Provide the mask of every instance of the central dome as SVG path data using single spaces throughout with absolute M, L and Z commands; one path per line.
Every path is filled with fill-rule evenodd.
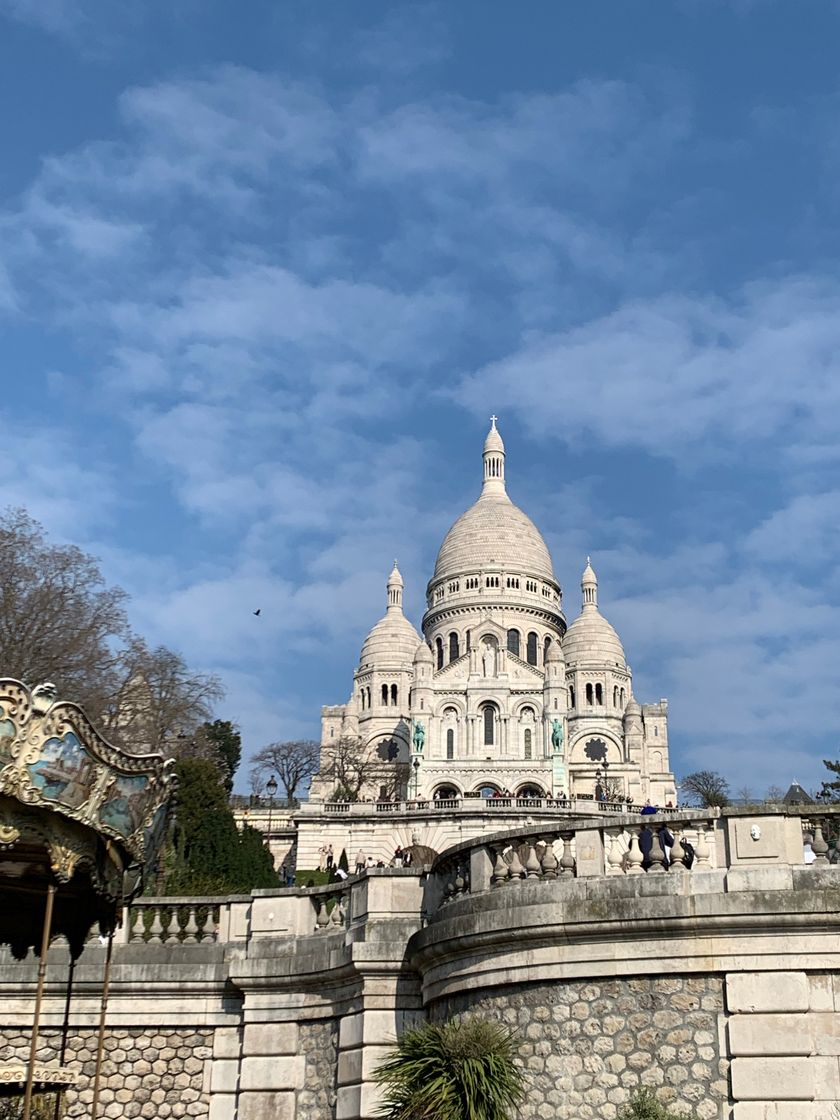
M 450 528 L 440 548 L 434 570 L 433 581 L 468 571 L 493 567 L 530 574 L 554 582 L 554 576 L 549 551 L 540 533 L 529 517 L 504 495 L 483 495 Z
M 504 477 L 505 449 L 494 418 L 484 446 L 484 481 L 481 497 L 451 526 L 438 552 L 432 583 L 456 575 L 487 568 L 498 568 L 555 582 L 550 554 L 541 534 L 528 516 L 511 501 L 506 492 Z

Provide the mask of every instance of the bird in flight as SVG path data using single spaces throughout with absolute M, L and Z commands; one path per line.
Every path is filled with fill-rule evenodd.
M 258 609 L 253 612 L 253 613 L 255 616 L 259 616 L 261 612 L 261 609 L 258 608 Z

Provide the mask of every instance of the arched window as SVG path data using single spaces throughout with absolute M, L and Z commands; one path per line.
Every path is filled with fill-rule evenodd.
M 619 703 L 619 693 L 618 686 L 614 686 L 613 693 L 613 706 L 618 709 Z
M 439 636 L 436 640 L 437 668 L 439 670 L 443 668 L 444 660 L 444 649 L 442 640 Z
M 587 683 L 585 687 L 586 691 L 586 703 L 591 706 L 593 703 L 593 686 L 591 683 Z
M 510 629 L 507 633 L 507 650 L 518 657 L 520 656 L 520 634 L 518 630 L 514 629 Z
M 466 646 L 466 650 L 468 653 L 471 649 L 471 631 L 467 629 L 465 640 Z
M 365 701 L 366 699 L 365 694 L 365 690 L 363 687 L 360 692 L 361 707 L 363 711 L 365 708 Z
M 537 665 L 537 647 L 538 637 L 535 632 L 529 632 L 527 639 L 527 663 L 533 665 Z
M 495 740 L 495 709 L 492 704 L 488 704 L 483 707 L 484 746 L 493 745 Z
M 447 760 L 452 760 L 454 757 L 454 729 L 447 729 L 446 738 L 446 756 Z
M 386 683 L 381 686 L 381 701 L 383 705 L 387 705 L 388 701 L 388 687 Z
M 551 644 L 551 636 L 546 636 L 544 640 L 543 649 L 543 658 L 544 664 Z
M 621 687 L 620 694 L 620 705 L 622 709 L 625 707 L 625 689 Z
M 573 710 L 575 707 L 575 689 L 574 685 L 569 685 L 569 700 L 570 706 Z
M 524 732 L 524 758 L 527 760 L 531 760 L 532 756 L 532 732 L 530 728 L 526 728 Z
M 452 632 L 449 636 L 449 658 L 450 662 L 457 660 L 460 655 L 459 652 L 459 638 L 457 632 Z
M 391 702 L 392 706 L 397 706 L 398 702 L 398 688 L 396 684 L 391 684 Z
M 603 692 L 601 683 L 595 683 L 595 701 L 597 705 L 603 705 Z

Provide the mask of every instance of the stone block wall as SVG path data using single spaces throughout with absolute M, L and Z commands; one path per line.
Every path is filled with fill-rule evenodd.
M 613 1120 L 639 1087 L 651 1087 L 660 1101 L 708 1120 L 721 1116 L 729 1101 L 728 1067 L 722 1035 L 724 992 L 723 977 L 694 975 L 530 984 L 507 990 L 476 991 L 440 1001 L 431 1010 L 437 1020 L 468 1011 L 494 1018 L 515 1030 L 522 1040 L 519 1050 L 528 1079 L 528 1094 L 520 1112 L 523 1120 Z
M 212 1052 L 212 1031 L 148 1027 L 144 1029 L 109 1029 L 105 1037 L 105 1050 L 100 1081 L 100 1116 L 108 1120 L 206 1118 L 210 1115 L 210 1097 L 206 1074 Z M 65 1090 L 65 1116 L 69 1119 L 90 1116 L 97 1044 L 97 1031 L 76 1028 L 70 1032 L 64 1063 L 81 1072 L 79 1083 Z M 0 1030 L 0 1054 L 3 1060 L 26 1062 L 29 1054 L 30 1032 Z M 61 1032 L 47 1030 L 42 1034 L 38 1054 L 38 1062 L 53 1063 L 58 1061 L 61 1042 Z
M 840 1108 L 833 1108 L 840 1100 L 840 976 L 827 972 L 782 971 L 771 973 L 746 972 L 726 975 L 729 1050 L 732 1055 L 732 1091 L 736 1102 L 732 1120 L 837 1120 Z

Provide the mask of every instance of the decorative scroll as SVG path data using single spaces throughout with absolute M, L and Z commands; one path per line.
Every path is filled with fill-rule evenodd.
M 0 679 L 0 793 L 26 806 L 44 808 L 119 842 L 127 851 L 130 863 L 149 864 L 164 837 L 168 802 L 173 788 L 172 764 L 159 755 L 132 755 L 105 740 L 78 705 L 56 699 L 54 686 L 46 683 L 31 690 L 17 680 Z M 62 879 L 70 875 L 81 856 L 75 843 L 67 851 L 66 838 L 58 834 L 47 839 L 55 874 Z M 12 846 L 18 841 L 19 823 L 0 813 L 0 846 Z

